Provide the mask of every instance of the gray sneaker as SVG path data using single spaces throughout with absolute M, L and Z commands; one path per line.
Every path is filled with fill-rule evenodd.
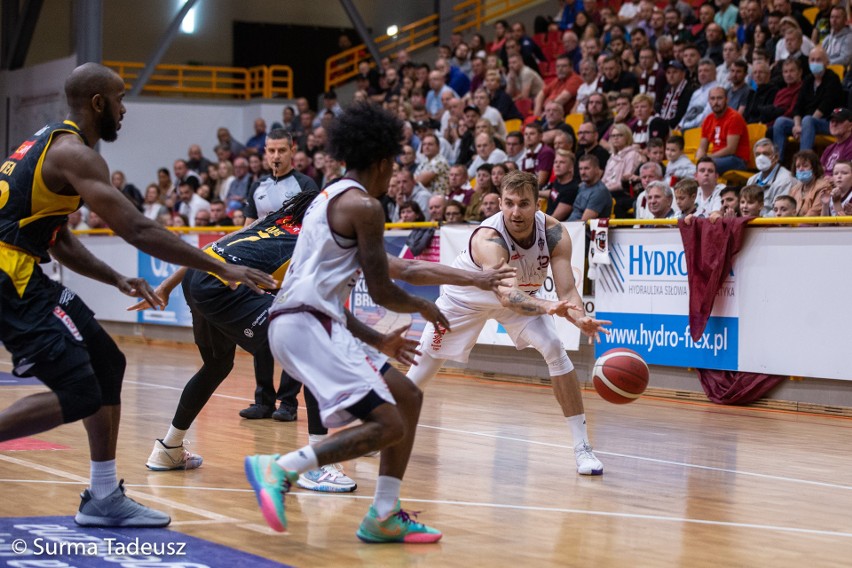
M 75 517 L 76 524 L 83 526 L 106 527 L 138 527 L 157 528 L 167 526 L 171 520 L 167 514 L 151 509 L 140 504 L 125 495 L 124 480 L 121 480 L 117 489 L 105 498 L 101 499 L 95 499 L 87 488 L 81 495 L 81 504 L 78 512 Z

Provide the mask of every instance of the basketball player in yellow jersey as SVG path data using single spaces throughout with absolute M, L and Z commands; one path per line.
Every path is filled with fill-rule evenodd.
M 162 305 L 145 280 L 122 276 L 83 247 L 67 227 L 67 215 L 77 210 L 83 201 L 125 240 L 142 250 L 164 260 L 215 273 L 228 282 L 242 282 L 259 293 L 258 283 L 274 289 L 276 280 L 258 270 L 221 262 L 185 243 L 137 211 L 130 201 L 112 187 L 106 162 L 92 147 L 100 140 L 115 141 L 124 112 L 124 84 L 120 77 L 105 66 L 89 63 L 74 69 L 64 85 L 70 112 L 65 122 L 46 126 L 22 144 L 0 167 L 0 340 L 12 354 L 15 375 L 38 377 L 51 390 L 18 400 L 0 413 L 0 442 L 45 431 L 82 418 L 88 435 L 91 463 L 91 485 L 84 493 L 75 521 L 84 526 L 163 527 L 170 523 L 169 515 L 142 506 L 126 496 L 116 474 L 115 456 L 120 414 L 120 393 L 125 367 L 125 356 L 95 320 L 92 311 L 71 291 L 47 278 L 38 266 L 52 257 L 77 273 L 117 287 L 123 293 Z

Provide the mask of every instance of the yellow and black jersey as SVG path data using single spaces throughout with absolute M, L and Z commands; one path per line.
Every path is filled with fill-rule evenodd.
M 67 222 L 67 216 L 78 209 L 82 203 L 79 195 L 62 195 L 49 191 L 42 176 L 42 166 L 48 149 L 58 133 L 70 133 L 79 137 L 85 144 L 85 139 L 78 127 L 71 121 L 67 120 L 61 123 L 52 124 L 44 127 L 23 143 L 0 166 L 0 242 L 38 258 L 41 263 L 50 261 L 48 250 L 54 242 L 59 228 Z
M 293 223 L 292 218 L 281 209 L 268 215 L 250 227 L 231 234 L 207 248 L 205 252 L 227 263 L 255 268 L 272 275 L 280 284 L 283 279 L 289 265 L 301 226 Z

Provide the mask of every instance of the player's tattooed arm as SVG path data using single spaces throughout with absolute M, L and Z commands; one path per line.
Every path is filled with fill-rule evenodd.
M 545 232 L 546 241 L 549 252 L 552 256 L 554 251 L 559 243 L 562 239 L 564 234 L 564 230 L 561 224 L 557 224 L 546 229 Z

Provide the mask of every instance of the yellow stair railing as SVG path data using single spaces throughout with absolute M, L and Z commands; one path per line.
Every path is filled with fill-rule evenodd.
M 493 22 L 512 13 L 544 2 L 544 0 L 464 0 L 453 7 L 454 14 L 452 19 L 454 23 L 453 32 L 458 33 L 471 29 L 481 29 L 483 25 Z
M 142 89 L 142 93 L 173 96 L 180 95 L 194 95 L 249 99 L 258 97 L 271 98 L 275 96 L 293 98 L 293 69 L 285 65 L 259 66 L 249 68 L 166 64 L 157 65 L 147 84 Z M 103 61 L 104 65 L 116 71 L 129 89 L 145 67 L 145 63 L 137 62 Z

